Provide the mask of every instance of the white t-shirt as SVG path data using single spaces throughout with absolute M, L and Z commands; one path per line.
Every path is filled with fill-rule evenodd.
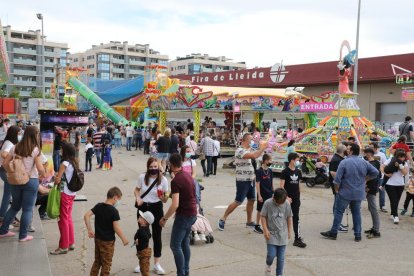
M 154 186 L 151 190 L 142 200 L 147 203 L 155 203 L 160 201 L 160 200 L 158 196 L 157 190 L 160 189 L 164 192 L 168 192 L 168 182 L 167 180 L 163 175 L 159 187 L 156 183 Z M 145 174 L 141 174 L 138 179 L 136 186 L 139 190 L 140 188 L 140 193 L 141 195 L 145 193 L 155 180 L 157 178 L 152 178 L 151 176 L 148 180 L 148 185 L 145 184 Z
M 86 153 L 88 149 L 91 148 L 93 149 L 93 145 L 91 143 L 87 143 L 85 147 L 85 151 Z
M 73 196 L 76 195 L 76 192 L 74 192 L 70 191 L 68 187 L 67 188 L 67 183 L 69 183 L 73 175 L 74 169 L 72 165 L 67 161 L 63 161 L 62 164 L 66 167 L 65 172 L 66 177 L 67 177 L 67 182 L 63 181 L 64 183 L 64 193 L 67 195 Z
M 220 152 L 221 148 L 220 150 L 220 142 L 216 140 L 214 140 L 214 143 L 213 156 L 218 156 Z
M 380 158 L 380 160 L 379 161 L 381 165 L 384 165 L 387 161 L 387 159 L 384 153 L 379 151 L 373 155 L 376 156 Z M 384 176 L 381 172 L 381 178 L 382 180 Z
M 133 133 L 134 129 L 130 126 L 129 126 L 125 128 L 126 132 L 126 137 L 133 137 Z
M 405 176 L 401 173 L 401 170 L 398 170 L 398 171 L 392 174 L 392 175 L 387 182 L 386 185 L 395 186 L 405 186 L 406 180 L 409 177 L 408 174 Z M 409 162 L 405 162 L 404 166 L 407 170 L 409 168 L 408 163 Z M 387 161 L 385 165 L 389 165 L 388 164 L 390 161 L 391 160 Z
M 1 148 L 0 153 L 4 151 L 5 152 L 9 153 L 10 151 L 14 146 L 14 144 L 8 140 L 5 140 Z M 0 156 L 0 165 L 2 165 L 4 161 L 5 160 L 1 157 L 1 153 Z

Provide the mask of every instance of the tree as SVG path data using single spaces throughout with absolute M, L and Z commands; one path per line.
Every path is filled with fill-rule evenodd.
M 14 87 L 9 95 L 10 98 L 13 98 L 20 99 L 21 95 L 20 97 L 20 89 L 19 89 L 15 87 Z
M 42 91 L 35 89 L 33 89 L 30 94 L 30 98 L 43 98 L 43 96 Z

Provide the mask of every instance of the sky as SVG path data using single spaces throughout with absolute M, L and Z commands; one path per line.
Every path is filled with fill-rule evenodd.
M 188 0 L 160 0 L 156 1 L 126 0 L 92 0 L 50 1 L 17 0 L 4 2 L 0 11 L 0 17 L 3 26 L 11 25 L 13 29 L 25 31 L 40 29 L 40 22 L 36 17 L 36 13 L 42 13 L 44 17 L 44 27 L 46 40 L 69 43 L 69 52 L 74 53 L 89 49 L 93 44 L 106 43 L 110 41 L 127 41 L 131 44 L 150 44 L 151 48 L 169 56 L 170 60 L 193 53 L 208 54 L 212 56 L 225 56 L 234 60 L 246 62 L 248 68 L 270 66 L 281 61 L 287 65 L 338 60 L 340 44 L 344 40 L 348 40 L 354 49 L 356 44 L 358 0 L 341 1 L 337 0 L 210 0 L 206 1 Z M 413 20 L 414 0 L 362 0 L 359 49 L 359 57 L 367 57 L 407 53 L 414 52 Z

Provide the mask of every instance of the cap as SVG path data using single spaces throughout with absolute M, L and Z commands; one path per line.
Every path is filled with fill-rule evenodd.
M 141 217 L 150 224 L 152 224 L 154 222 L 154 218 L 153 214 L 149 211 L 144 212 L 140 211 L 139 212 L 140 217 Z

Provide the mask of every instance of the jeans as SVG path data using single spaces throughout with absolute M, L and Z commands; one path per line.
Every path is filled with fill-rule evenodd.
M 92 156 L 88 157 L 86 157 L 85 162 L 85 171 L 88 171 L 88 167 L 89 167 L 89 171 L 91 171 L 92 165 Z
M 142 137 L 141 135 L 137 135 L 137 137 L 135 137 L 135 148 L 137 151 L 138 147 L 141 151 L 142 145 Z
M 337 199 L 337 194 L 334 194 L 333 210 L 333 214 L 335 214 L 335 211 Z
M 351 210 L 354 228 L 354 236 L 360 238 L 361 236 L 362 221 L 361 216 L 361 209 L 360 211 L 361 204 L 361 200 L 348 200 L 344 198 L 339 194 L 337 194 L 335 211 L 333 223 L 332 227 L 330 231 L 332 234 L 337 235 L 339 227 L 342 221 L 343 215 L 345 210 L 349 205 Z
M 382 185 L 383 189 L 379 189 L 379 205 L 380 209 L 384 207 L 385 207 L 385 187 L 383 186 Z M 384 179 L 381 179 L 381 183 L 383 180 Z
M 101 161 L 101 150 L 100 148 L 98 149 L 94 149 L 97 161 L 97 164 L 100 165 Z
M 11 208 L 9 208 L 4 218 L 3 223 L 0 229 L 0 235 L 6 234 L 9 230 L 9 226 L 12 222 L 18 212 L 22 209 L 20 224 L 19 239 L 23 239 L 27 237 L 28 227 L 32 222 L 34 205 L 36 200 L 39 182 L 39 178 L 30 178 L 29 183 L 22 185 L 10 185 L 12 200 Z
M 218 156 L 213 156 L 212 159 L 212 174 L 215 175 L 216 175 L 217 171 L 217 166 Z
M 53 159 L 53 163 L 54 171 L 57 172 L 59 171 L 59 167 L 61 162 L 60 151 L 61 150 L 54 150 L 53 153 L 52 157 Z
M 196 220 L 196 216 L 191 216 L 189 217 L 180 215 L 176 215 L 173 226 L 171 234 L 170 247 L 173 253 L 177 270 L 177 276 L 185 276 L 189 275 L 189 265 L 191 252 L 190 251 L 189 238 L 188 238 L 191 231 L 191 227 Z
M 267 250 L 266 265 L 271 266 L 275 257 L 277 258 L 276 265 L 276 275 L 278 276 L 283 274 L 284 262 L 286 245 L 281 246 L 269 244 L 267 244 Z
M 212 174 L 212 162 L 213 156 L 206 156 L 206 158 L 205 160 L 201 160 L 201 163 L 204 175 L 206 176 L 210 176 L 208 175 Z M 207 162 L 207 167 L 206 169 L 205 162 Z
M 126 140 L 127 138 L 126 143 L 126 148 L 129 152 L 131 149 L 132 141 L 132 137 L 127 137 Z
M 115 144 L 115 148 L 121 148 L 121 138 L 115 138 L 114 140 Z
M 379 232 L 380 224 L 380 220 L 377 208 L 376 201 L 376 195 L 371 194 L 367 193 L 366 199 L 367 198 L 369 212 L 370 212 L 373 223 L 373 227 L 372 227 L 374 231 Z
M 75 196 L 66 195 L 63 191 L 61 194 L 60 210 L 60 214 L 58 224 L 60 233 L 59 248 L 66 249 L 71 245 L 75 244 L 74 233 L 74 228 L 72 218 L 72 212 L 74 200 Z
M 389 198 L 391 211 L 391 215 L 395 217 L 398 217 L 398 207 L 402 194 L 404 190 L 404 185 L 400 186 L 385 185 L 385 188 Z
M 0 217 L 4 217 L 6 213 L 10 203 L 11 196 L 10 185 L 8 182 L 7 178 L 7 174 L 3 167 L 1 167 L 0 170 L 0 178 L 3 180 L 4 184 L 4 188 L 3 195 L 1 203 L 0 212 Z
M 144 146 L 144 154 L 149 154 L 150 152 L 150 139 L 145 139 Z

